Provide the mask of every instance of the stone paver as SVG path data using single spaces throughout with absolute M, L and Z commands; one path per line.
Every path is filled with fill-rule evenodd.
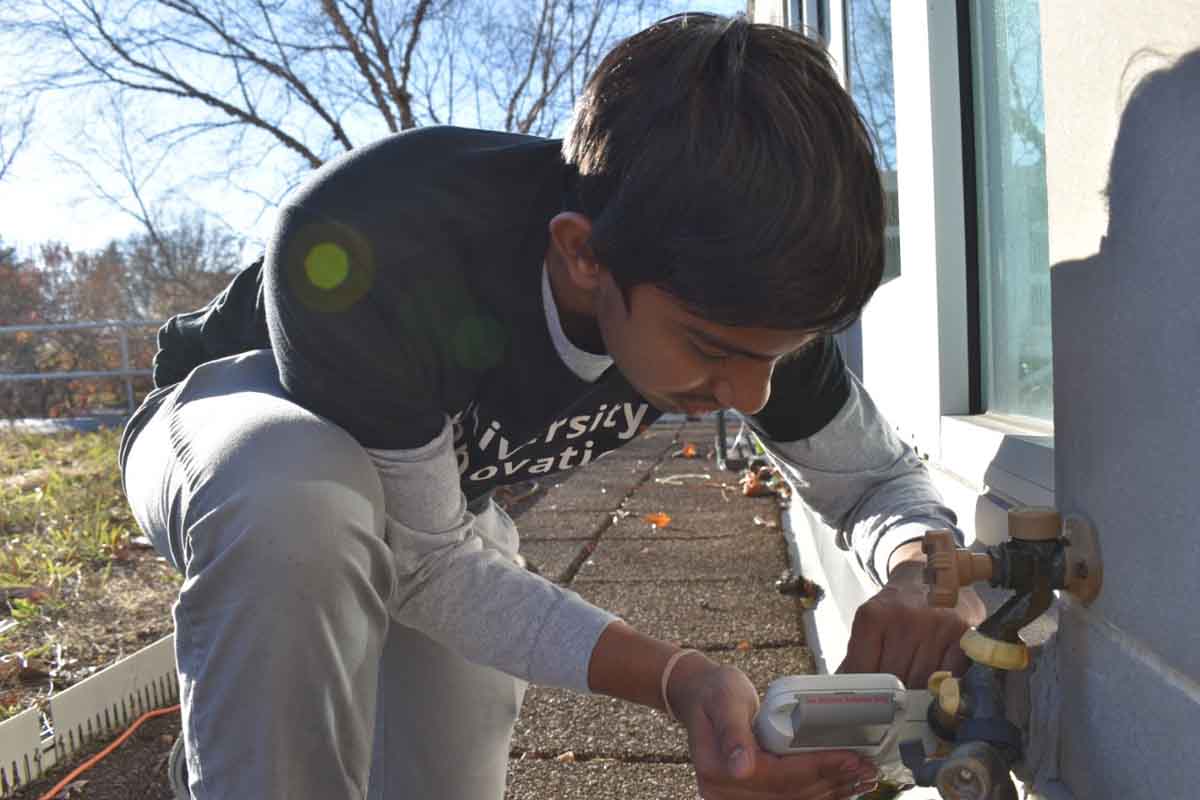
M 793 597 L 780 594 L 772 581 L 757 579 L 733 579 L 721 581 L 618 583 L 594 582 L 578 582 L 571 587 L 586 600 L 619 616 L 635 628 L 651 636 L 696 649 L 718 649 L 746 640 L 756 644 L 803 643 L 803 617 Z
M 599 474 L 584 467 L 564 482 L 545 488 L 533 508 L 545 511 L 612 511 L 621 507 L 627 496 L 645 479 L 645 475 L 634 471 L 622 475 L 608 474 Z
M 646 518 L 656 512 L 623 513 L 627 509 L 622 509 L 604 532 L 605 540 L 629 539 L 648 540 L 673 539 L 704 539 L 756 533 L 764 530 L 779 531 L 779 509 L 773 501 L 762 502 L 748 500 L 710 511 L 672 509 L 668 514 L 670 520 L 665 527 L 657 527 Z M 756 524 L 755 517 L 762 521 Z
M 709 511 L 732 510 L 738 508 L 734 503 L 741 503 L 744 498 L 736 484 L 732 482 L 726 487 L 703 484 L 687 484 L 678 485 L 658 483 L 650 479 L 621 507 L 635 513 L 647 513 L 663 511 L 669 514 L 690 511 Z
M 576 583 L 595 580 L 658 581 L 692 581 L 717 580 L 742 577 L 767 579 L 777 577 L 786 562 L 786 544 L 777 532 L 706 539 L 610 540 L 602 539 L 588 560 L 584 562 L 575 578 Z
M 589 540 L 594 538 L 602 529 L 611 525 L 613 513 L 609 511 L 552 511 L 535 507 L 516 519 L 516 523 L 523 548 L 526 543 L 545 540 Z
M 519 551 L 525 558 L 529 560 L 538 573 L 556 583 L 567 585 L 570 577 L 568 571 L 581 556 L 584 549 L 589 543 L 585 541 L 554 541 L 542 540 L 529 542 L 522 541 Z
M 707 418 L 699 422 L 661 421 L 622 448 L 570 475 L 547 481 L 530 507 L 515 519 L 522 539 L 521 551 L 547 575 L 649 635 L 705 651 L 709 658 L 741 668 L 762 694 L 771 680 L 786 675 L 813 672 L 812 658 L 803 641 L 802 610 L 796 598 L 778 593 L 775 583 L 787 570 L 787 549 L 778 525 L 779 511 L 774 498 L 745 498 L 740 491 L 737 474 L 717 469 L 714 456 L 715 423 Z M 685 729 L 669 722 L 663 713 L 602 695 L 584 695 L 552 687 L 530 686 L 514 732 L 506 797 L 510 800 L 553 798 L 599 800 L 695 800 L 695 773 L 689 761 Z M 666 528 L 654 528 L 643 517 L 662 512 L 672 517 Z M 696 445 L 697 458 L 684 458 L 677 454 L 687 442 Z
M 690 764 L 632 763 L 612 759 L 573 763 L 560 763 L 552 760 L 528 759 L 510 761 L 509 787 L 506 794 L 507 800 L 595 800 L 599 798 L 652 798 L 656 800 L 696 800 L 695 772 Z

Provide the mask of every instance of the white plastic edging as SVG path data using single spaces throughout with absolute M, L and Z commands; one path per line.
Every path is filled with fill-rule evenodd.
M 36 779 L 47 765 L 42 757 L 41 736 L 41 712 L 35 708 L 30 708 L 0 724 L 0 795 L 7 797 L 15 789 Z M 54 754 L 51 750 L 49 754 L 52 764 Z
M 53 731 L 49 737 L 42 737 L 41 712 L 32 708 L 0 724 L 0 797 L 8 797 L 16 790 L 39 778 L 54 765 L 64 761 L 95 738 L 108 735 L 126 727 L 145 712 L 175 704 L 179 696 L 173 636 L 169 635 L 117 662 L 51 698 L 48 712 Z

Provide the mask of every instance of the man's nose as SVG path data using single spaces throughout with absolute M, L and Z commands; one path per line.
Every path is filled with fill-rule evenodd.
M 775 362 L 765 362 L 748 359 L 737 359 L 743 363 L 732 365 L 716 378 L 713 385 L 713 397 L 725 408 L 731 408 L 748 415 L 756 413 L 765 406 L 770 396 L 770 385 Z

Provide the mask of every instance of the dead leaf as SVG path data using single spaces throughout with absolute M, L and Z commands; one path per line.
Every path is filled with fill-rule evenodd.
M 642 518 L 656 528 L 665 528 L 670 524 L 671 520 L 670 516 L 662 512 L 655 512 L 657 513 L 647 514 Z
M 746 472 L 740 480 L 743 495 L 750 497 L 768 496 L 774 494 L 773 489 L 754 472 Z
M 38 683 L 46 680 L 51 677 L 51 670 L 50 666 L 40 659 L 33 659 L 25 662 L 22 666 L 18 674 L 19 679 L 23 682 L 28 683 Z
M 46 600 L 49 596 L 49 592 L 44 588 L 37 586 L 27 586 L 25 587 L 0 587 L 0 602 L 6 603 L 13 599 L 22 599 L 34 603 L 40 603 Z
M 751 643 L 747 640 L 742 640 L 737 644 L 736 649 L 742 652 L 748 651 L 752 649 Z

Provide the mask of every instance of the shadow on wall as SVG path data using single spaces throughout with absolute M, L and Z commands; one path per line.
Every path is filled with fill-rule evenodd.
M 1148 74 L 1137 84 L 1121 117 L 1106 190 L 1110 215 L 1108 233 L 1102 241 L 1099 255 L 1123 261 L 1129 269 L 1150 257 L 1145 267 L 1164 270 L 1145 277 L 1167 277 L 1174 266 L 1195 269 L 1200 250 L 1200 105 L 1200 47 L 1180 57 L 1174 64 Z
M 1108 200 L 1109 224 L 1097 253 L 1082 260 L 1061 262 L 1053 267 L 1089 262 L 1098 268 L 1107 263 L 1114 269 L 1135 271 L 1146 281 L 1167 280 L 1178 271 L 1200 269 L 1200 118 L 1200 47 L 1185 54 L 1169 66 L 1148 73 L 1136 85 L 1122 114 L 1110 164 L 1109 180 L 1104 192 Z M 1147 50 L 1131 59 L 1126 72 L 1148 57 L 1160 55 Z
M 1179 342 L 1183 336 L 1200 345 L 1200 313 L 1186 318 L 1187 325 L 1163 324 L 1163 314 L 1155 312 L 1155 293 L 1139 294 L 1137 286 L 1163 285 L 1200 268 L 1200 47 L 1145 75 L 1136 85 L 1122 112 L 1105 189 L 1109 210 L 1108 228 L 1096 253 L 1086 258 L 1060 262 L 1052 268 L 1060 279 L 1072 275 L 1071 281 L 1055 280 L 1056 287 L 1079 294 L 1099 286 L 1128 285 L 1127 302 L 1119 310 L 1098 303 L 1090 324 L 1131 331 L 1159 328 L 1149 339 Z M 1087 397 L 1071 392 L 1061 403 L 1055 402 L 1056 435 L 1070 430 L 1063 417 L 1078 414 Z M 1003 457 L 1006 451 L 1018 450 L 1012 437 L 1004 437 L 988 469 L 988 480 L 1013 459 Z M 994 508 L 981 500 L 976 513 L 976 528 L 999 532 L 997 518 L 981 519 L 982 508 L 994 517 Z M 1152 57 L 1163 58 L 1162 54 L 1145 51 L 1133 57 L 1125 69 L 1127 73 Z M 1129 392 L 1153 392 L 1153 387 L 1131 386 Z M 1064 375 L 1070 367 L 1055 365 L 1055 375 Z M 1055 361 L 1062 355 L 1055 332 Z M 1184 365 L 1164 364 L 1163 369 L 1177 369 Z M 1054 478 L 1051 474 L 1047 483 L 1053 492 Z
M 1109 166 L 1107 230 L 1095 255 L 1052 266 L 1055 394 L 1055 505 L 1063 512 L 1082 513 L 1096 523 L 1106 555 L 1105 588 L 1094 611 L 1114 630 L 1125 625 L 1139 641 L 1150 642 L 1157 631 L 1145 619 L 1170 615 L 1176 629 L 1186 623 L 1190 597 L 1170 583 L 1162 596 L 1179 607 L 1148 611 L 1147 580 L 1120 580 L 1135 575 L 1190 575 L 1195 572 L 1178 566 L 1196 561 L 1186 530 L 1173 536 L 1164 520 L 1189 517 L 1191 501 L 1182 487 L 1195 476 L 1195 355 L 1200 338 L 1200 48 L 1141 78 L 1123 109 Z M 1196 796 L 1176 791 L 1181 777 L 1192 774 L 1147 742 L 1147 730 L 1169 739 L 1180 728 L 1192 733 L 1186 710 L 1183 723 L 1136 711 L 1141 700 L 1127 700 L 1123 693 L 1135 674 L 1103 659 L 1115 651 L 1092 647 L 1091 632 L 1080 630 L 1074 615 L 1069 628 L 1060 629 L 1060 605 L 1021 630 L 1021 638 L 1034 649 L 1035 667 L 1008 674 L 1007 716 L 1023 730 L 1023 758 L 1013 772 L 1040 797 L 1108 798 Z M 1006 509 L 981 496 L 975 510 L 976 546 L 998 543 L 1007 533 Z M 992 458 L 985 479 L 990 485 L 1021 450 L 1019 437 L 1005 436 Z M 991 613 L 1011 596 L 1008 591 L 976 586 Z M 1154 552 L 1130 540 L 1150 531 L 1167 535 Z M 1120 607 L 1138 610 L 1115 621 L 1110 610 Z M 1114 734 L 1113 721 L 1121 720 L 1132 729 Z M 1155 658 L 1172 659 L 1159 645 Z

